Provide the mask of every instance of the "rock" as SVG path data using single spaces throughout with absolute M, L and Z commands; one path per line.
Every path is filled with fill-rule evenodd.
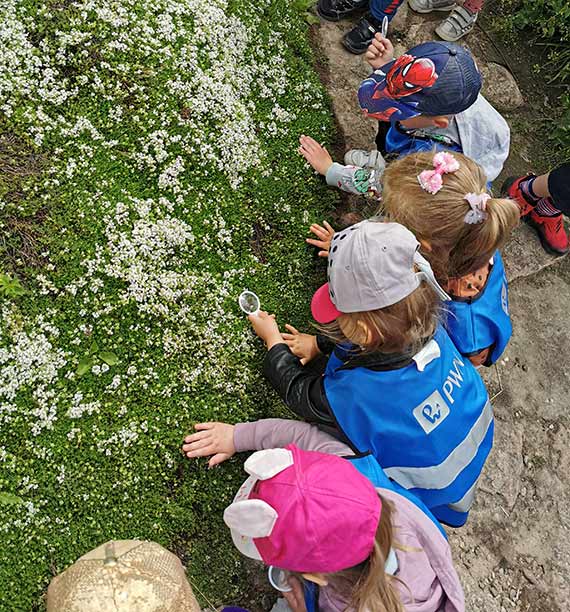
M 390 37 L 390 33 L 394 31 L 401 32 L 405 32 L 407 27 L 408 13 L 408 5 L 405 1 L 398 9 L 396 14 L 390 23 L 388 31 L 388 37 Z
M 489 101 L 494 106 L 499 110 L 507 111 L 515 109 L 524 104 L 524 99 L 516 82 L 513 76 L 505 67 L 495 63 L 480 64 L 480 70 L 483 77 L 483 84 L 482 93 Z
M 317 30 L 318 44 L 327 59 L 327 69 L 328 89 L 332 99 L 333 109 L 339 125 L 342 131 L 347 149 L 353 148 L 374 149 L 374 142 L 377 129 L 377 121 L 365 117 L 359 107 L 357 93 L 360 84 L 371 72 L 370 66 L 366 63 L 362 55 L 354 55 L 345 50 L 341 43 L 342 35 L 354 25 L 350 22 L 343 21 L 335 23 L 323 21 Z

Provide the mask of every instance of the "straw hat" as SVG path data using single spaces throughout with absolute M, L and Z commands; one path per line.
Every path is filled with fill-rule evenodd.
M 47 600 L 47 612 L 200 612 L 200 608 L 193 594 L 181 562 L 175 555 L 154 542 L 131 540 L 107 542 L 83 556 L 69 568 L 53 579 L 48 589 Z

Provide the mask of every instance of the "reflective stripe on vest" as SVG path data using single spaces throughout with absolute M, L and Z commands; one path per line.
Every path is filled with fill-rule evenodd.
M 442 489 L 450 485 L 463 470 L 467 468 L 476 455 L 487 434 L 489 427 L 493 421 L 493 414 L 491 404 L 487 401 L 483 410 L 467 436 L 450 454 L 443 462 L 438 465 L 425 467 L 416 467 L 396 466 L 384 469 L 387 476 L 396 481 L 407 489 L 417 488 L 430 489 Z

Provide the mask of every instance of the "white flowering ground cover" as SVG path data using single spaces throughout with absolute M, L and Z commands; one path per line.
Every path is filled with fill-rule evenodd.
M 274 413 L 279 403 L 261 378 L 260 367 L 263 352 L 235 302 L 244 287 L 255 290 L 282 321 L 306 322 L 315 259 L 303 241 L 309 221 L 320 220 L 331 200 L 295 153 L 299 133 L 327 136 L 331 127 L 328 106 L 314 70 L 303 16 L 286 0 L 0 0 L 0 543 L 0 611 L 41 610 L 43 593 L 50 578 L 91 548 L 110 538 L 149 538 L 176 550 L 189 565 L 193 583 L 214 603 L 236 601 L 246 589 L 241 562 L 222 523 L 221 512 L 242 479 L 241 461 L 211 471 L 180 456 L 180 442 L 194 422 L 213 419 L 237 421 Z

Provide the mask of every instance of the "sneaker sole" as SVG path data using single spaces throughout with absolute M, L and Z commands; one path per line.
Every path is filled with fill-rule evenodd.
M 539 228 L 540 228 L 540 224 L 533 221 L 529 214 L 528 216 L 522 217 L 522 220 L 535 230 L 537 234 L 543 248 L 548 253 L 556 256 L 560 256 L 565 255 L 570 251 L 570 246 L 564 250 L 558 250 L 553 247 L 547 242 Z
M 453 10 L 456 6 L 456 4 L 446 5 L 445 7 L 441 7 L 430 9 L 426 9 L 416 8 L 410 1 L 408 4 L 411 10 L 417 13 L 424 14 L 435 12 L 449 12 Z

